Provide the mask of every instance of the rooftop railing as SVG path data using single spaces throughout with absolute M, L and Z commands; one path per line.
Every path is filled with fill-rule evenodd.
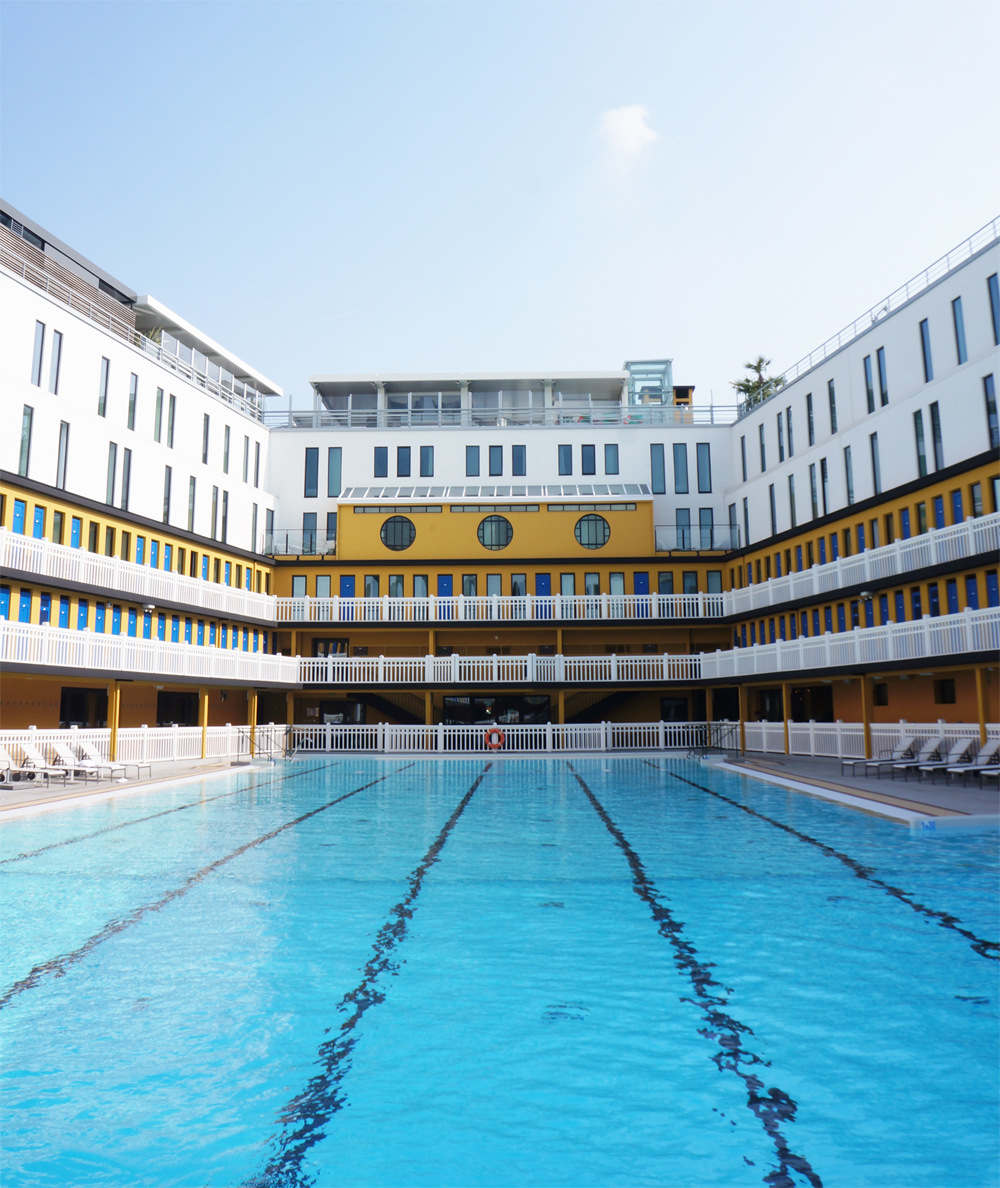
M 671 525 L 654 527 L 656 552 L 673 552 L 730 551 L 740 548 L 740 531 L 738 527 L 701 526 L 696 524 L 692 526 L 681 526 Z
M 818 347 L 780 374 L 787 386 L 867 331 L 876 323 L 927 289 L 943 276 L 1000 238 L 1000 218 L 995 218 L 956 247 L 947 253 Z M 748 400 L 739 404 L 737 420 L 745 416 L 780 392 L 779 390 L 762 400 Z
M 273 429 L 331 430 L 356 429 L 394 429 L 439 427 L 494 428 L 536 426 L 604 425 L 611 426 L 727 426 L 735 422 L 739 413 L 737 405 L 633 406 L 608 401 L 606 409 L 597 401 L 593 406 L 577 408 L 571 406 L 542 408 L 403 410 L 380 409 L 364 410 L 270 410 L 263 415 L 264 424 Z

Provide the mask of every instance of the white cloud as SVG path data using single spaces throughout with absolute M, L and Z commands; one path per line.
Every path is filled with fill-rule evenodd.
M 632 166 L 641 158 L 649 147 L 659 139 L 659 134 L 647 124 L 650 114 L 647 108 L 641 105 L 627 105 L 606 111 L 599 117 L 598 134 L 604 142 L 609 164 L 619 168 Z

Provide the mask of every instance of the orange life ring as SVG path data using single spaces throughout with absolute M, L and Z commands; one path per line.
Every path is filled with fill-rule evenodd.
M 491 727 L 485 733 L 485 744 L 488 749 L 493 750 L 501 749 L 504 745 L 505 741 L 505 736 L 503 731 L 496 727 Z

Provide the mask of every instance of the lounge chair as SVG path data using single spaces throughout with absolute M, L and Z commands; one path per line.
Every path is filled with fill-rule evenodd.
M 881 778 L 881 767 L 912 758 L 914 749 L 919 744 L 916 738 L 910 737 L 902 742 L 890 751 L 881 751 L 877 759 L 868 760 L 860 759 L 842 761 L 842 775 L 846 766 L 851 766 L 851 775 L 856 775 L 858 766 L 862 767 L 864 776 L 867 776 L 871 770 L 875 771 L 877 778 Z
M 962 785 L 965 786 L 968 774 L 976 775 L 980 774 L 982 770 L 996 764 L 1000 750 L 1000 742 L 988 742 L 985 747 L 982 747 L 972 761 L 956 765 L 949 765 L 946 769 L 946 779 L 949 784 L 953 774 L 962 774 Z
M 55 742 L 52 745 L 57 765 L 65 768 L 70 774 L 70 780 L 74 779 L 76 775 L 82 775 L 85 782 L 91 777 L 98 781 L 101 777 L 99 771 L 93 764 L 79 759 L 67 745 Z
M 92 770 L 99 772 L 103 771 L 107 772 L 108 778 L 115 779 L 117 772 L 122 778 L 127 778 L 127 768 L 126 764 L 104 759 L 92 744 L 84 740 L 77 740 L 77 748 L 82 763 Z
M 61 776 L 65 784 L 67 777 L 66 766 L 50 764 L 38 748 L 33 743 L 23 742 L 19 745 L 24 755 L 24 762 L 20 770 L 28 774 L 45 774 L 49 776 L 56 775 Z
M 965 764 L 971 761 L 975 755 L 979 745 L 977 739 L 968 741 L 963 751 L 956 757 L 954 753 L 961 744 L 957 742 L 950 758 L 944 758 L 937 762 L 923 765 L 918 768 L 918 781 L 922 781 L 925 772 L 930 773 L 932 783 L 934 782 L 938 771 L 947 771 L 950 764 Z
M 945 757 L 950 746 L 950 741 L 942 739 L 934 739 L 924 742 L 915 758 L 904 762 L 891 764 L 891 774 L 894 782 L 897 771 L 902 771 L 904 775 L 904 780 L 908 779 L 909 771 L 917 769 L 921 766 L 941 759 L 943 754 Z
M 40 772 L 33 767 L 22 767 L 15 763 L 6 749 L 0 746 L 0 775 L 2 775 L 2 783 L 6 786 L 13 786 L 15 778 L 22 780 L 37 780 L 39 775 L 44 775 L 46 786 L 48 786 L 50 773 L 46 772 Z

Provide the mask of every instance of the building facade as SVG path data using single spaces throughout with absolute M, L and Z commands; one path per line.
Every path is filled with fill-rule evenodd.
M 479 723 L 710 721 L 997 721 L 996 647 L 1000 639 L 997 376 L 1000 309 L 998 223 L 993 223 L 783 374 L 786 381 L 769 400 L 721 409 L 695 402 L 692 386 L 674 385 L 672 360 L 629 361 L 617 372 L 312 376 L 312 409 L 281 409 L 281 389 L 149 296 L 140 296 L 2 203 L 0 279 L 5 306 L 0 371 L 2 389 L 3 725 L 322 722 Z

